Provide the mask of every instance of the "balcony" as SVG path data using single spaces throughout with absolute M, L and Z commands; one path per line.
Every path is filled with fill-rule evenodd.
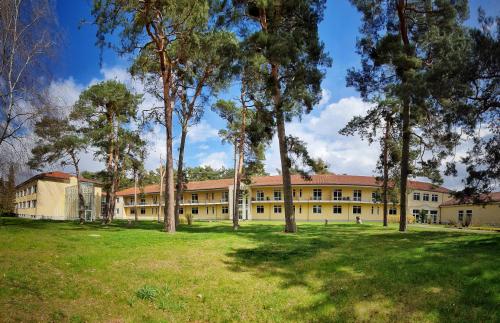
M 318 197 L 311 196 L 309 197 L 297 197 L 293 198 L 293 202 L 296 203 L 337 203 L 342 204 L 346 203 L 371 204 L 377 204 L 381 202 L 370 199 L 354 199 L 349 196 L 345 197 L 336 197 L 332 198 Z M 265 200 L 261 199 L 252 197 L 252 203 L 275 203 L 277 202 L 282 204 L 283 200 L 274 200 L 267 197 Z

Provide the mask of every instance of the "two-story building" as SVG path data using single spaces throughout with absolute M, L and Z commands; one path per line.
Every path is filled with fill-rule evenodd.
M 39 219 L 68 220 L 78 218 L 77 201 L 78 197 L 77 190 L 77 180 L 76 176 L 63 172 L 56 171 L 43 173 L 36 175 L 16 186 L 15 209 L 15 213 L 20 217 Z M 80 178 L 81 186 L 85 202 L 85 217 L 87 221 L 91 221 L 100 217 L 101 189 L 99 182 L 83 178 Z
M 357 215 L 366 221 L 382 221 L 383 213 L 380 198 L 380 184 L 375 177 L 329 174 L 313 175 L 309 181 L 298 175 L 292 175 L 293 197 L 295 214 L 297 221 L 354 221 Z M 214 220 L 232 219 L 233 179 L 223 179 L 187 183 L 181 202 L 180 214 L 191 214 L 195 219 Z M 267 220 L 282 220 L 284 216 L 284 201 L 281 176 L 254 177 L 251 184 L 244 186 L 239 198 L 239 215 L 240 219 Z M 448 189 L 423 182 L 409 180 L 408 207 L 407 213 L 411 221 L 439 223 L 439 205 L 449 198 Z M 161 210 L 163 203 L 160 198 L 160 185 L 149 185 L 141 189 L 137 188 L 137 203 L 135 204 L 134 188 L 129 188 L 117 193 L 118 198 L 115 216 L 128 219 L 135 218 L 136 211 L 139 219 L 162 219 Z M 389 218 L 395 221 L 399 220 L 399 205 L 391 204 L 389 210 Z

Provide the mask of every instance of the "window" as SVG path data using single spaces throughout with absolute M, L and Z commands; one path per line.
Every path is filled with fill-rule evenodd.
M 333 208 L 333 213 L 336 214 L 341 214 L 342 212 L 342 206 L 340 205 L 334 205 Z
M 361 206 L 353 206 L 353 214 L 361 214 Z
M 302 197 L 302 189 L 299 189 L 299 197 Z
M 274 191 L 274 200 L 276 201 L 280 201 L 281 199 L 281 191 L 277 190 L 278 191 Z
M 436 194 L 432 194 L 432 195 L 431 199 L 432 197 L 432 202 L 438 202 L 438 195 Z
M 35 193 L 37 193 L 37 186 L 35 185 L 33 186 L 34 192 Z
M 145 205 L 146 203 L 146 199 L 145 198 L 141 198 L 141 203 L 140 201 L 141 205 Z
M 183 208 L 181 206 L 179 209 L 179 214 L 183 215 L 181 214 L 185 213 L 183 212 Z
M 371 209 L 371 213 L 373 216 L 374 212 L 374 208 L 372 205 Z
M 36 202 L 38 201 L 34 200 L 32 202 L 32 207 L 35 208 L 36 208 Z
M 262 205 L 257 205 L 257 208 L 256 209 L 258 214 L 263 214 L 264 212 L 264 206 Z
M 463 210 L 459 210 L 458 213 L 458 221 L 460 222 L 464 221 L 463 220 L 464 211 Z
M 396 215 L 397 213 L 397 209 L 395 208 L 390 208 L 389 211 L 389 215 Z
M 421 212 L 417 209 L 413 209 L 412 212 L 412 214 L 414 217 L 418 217 L 420 213 Z
M 198 195 L 197 193 L 193 193 L 192 195 L 191 193 L 191 198 L 192 202 L 196 202 L 194 203 L 198 202 Z
M 378 192 L 372 192 L 372 202 L 375 202 L 380 201 L 380 196 Z
M 274 213 L 276 214 L 280 214 L 282 211 L 282 207 L 279 205 L 274 205 Z
M 225 191 L 222 193 L 222 202 L 227 202 L 228 200 L 229 192 Z
M 437 212 L 438 214 L 437 210 L 432 210 L 431 209 L 430 214 L 432 218 L 432 222 L 435 223 L 439 222 L 437 220 Z
M 193 207 L 192 210 L 192 212 L 190 213 L 194 214 L 198 214 L 198 208 L 197 207 Z
M 418 201 L 420 200 L 420 193 L 416 192 L 414 192 L 413 195 L 413 200 Z
M 354 190 L 353 193 L 353 200 L 356 201 L 361 201 L 361 190 Z
M 429 201 L 429 194 L 427 193 L 423 193 L 422 200 L 425 201 Z
M 146 209 L 145 208 L 141 208 L 140 213 L 142 214 L 146 214 Z
M 321 205 L 313 205 L 313 213 L 316 214 L 321 214 L 321 209 L 322 209 Z
M 223 206 L 222 209 L 222 214 L 228 214 L 229 212 L 228 213 L 229 209 L 228 206 Z
M 322 190 L 320 189 L 313 189 L 313 200 L 321 200 L 322 198 Z
M 256 194 L 256 200 L 259 201 L 264 201 L 264 192 L 262 191 L 257 191 Z
M 292 194 L 293 194 L 293 198 L 297 197 L 296 196 L 296 191 L 297 190 L 293 189 Z
M 31 208 L 31 201 L 27 201 L 27 207 L 30 208 Z
M 340 189 L 336 189 L 335 191 L 334 189 L 333 195 L 333 199 L 336 200 L 342 200 L 342 190 Z
M 131 214 L 135 214 L 135 208 L 131 208 L 130 212 Z
M 209 209 L 210 208 L 206 207 L 206 212 L 207 216 L 209 213 Z
M 466 216 L 468 217 L 472 217 L 472 210 L 466 210 Z

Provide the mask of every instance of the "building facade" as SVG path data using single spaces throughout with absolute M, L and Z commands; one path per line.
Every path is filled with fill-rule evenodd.
M 457 224 L 463 226 L 500 226 L 500 192 L 495 192 L 488 195 L 483 195 L 479 198 L 482 200 L 482 204 L 472 204 L 469 200 L 462 201 L 451 199 L 443 203 L 440 207 L 442 223 L 449 224 Z
M 292 175 L 293 197 L 295 213 L 297 221 L 354 221 L 358 216 L 365 221 L 382 221 L 383 217 L 382 203 L 380 201 L 380 184 L 375 177 L 328 174 L 323 175 L 313 175 L 309 181 L 298 175 Z M 223 179 L 187 183 L 181 202 L 181 216 L 190 215 L 199 220 L 223 220 L 232 218 L 233 179 Z M 239 218 L 251 220 L 284 220 L 284 205 L 281 176 L 264 176 L 254 178 L 251 184 L 244 186 L 239 197 Z M 424 182 L 410 181 L 409 186 L 407 214 L 410 222 L 440 223 L 440 204 L 449 198 L 449 190 Z M 160 197 L 159 185 L 149 185 L 141 189 L 137 188 L 137 203 L 135 203 L 134 187 L 117 192 L 116 218 L 134 219 L 136 214 L 139 219 L 162 219 L 162 208 L 164 204 Z M 390 221 L 398 221 L 400 213 L 399 205 L 390 203 L 389 216 Z
M 39 219 L 69 220 L 78 218 L 77 201 L 78 197 L 77 190 L 77 181 L 76 177 L 70 174 L 62 172 L 49 172 L 39 174 L 16 186 L 15 213 L 20 217 Z M 85 217 L 87 221 L 91 221 L 100 217 L 101 213 L 100 209 L 101 201 L 101 189 L 100 184 L 96 181 L 80 178 L 83 193 L 85 202 Z

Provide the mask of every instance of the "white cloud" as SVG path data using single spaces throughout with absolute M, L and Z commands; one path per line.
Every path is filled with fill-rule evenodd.
M 331 93 L 328 89 L 324 89 L 323 87 L 322 92 L 322 97 L 318 104 L 320 107 L 325 105 L 330 102 L 331 97 Z
M 218 137 L 218 129 L 217 129 L 213 127 L 205 121 L 202 121 L 196 125 L 189 128 L 188 134 L 187 136 L 190 141 L 194 143 L 199 142 L 204 142 L 216 137 Z
M 320 111 L 318 115 L 308 115 L 302 118 L 302 122 L 295 120 L 287 125 L 287 133 L 298 137 L 307 143 L 308 150 L 312 157 L 321 158 L 329 163 L 331 171 L 338 173 L 345 173 L 363 175 L 372 175 L 375 167 L 378 156 L 378 145 L 374 144 L 370 145 L 366 142 L 361 140 L 356 136 L 343 136 L 337 133 L 353 116 L 364 114 L 369 107 L 368 103 L 363 102 L 360 98 L 351 97 L 344 98 L 335 103 L 330 104 Z M 279 149 L 276 136 L 270 147 L 266 156 L 266 170 L 271 173 L 276 173 L 276 169 L 280 169 Z
M 228 156 L 226 152 L 220 151 L 222 152 L 216 152 L 206 155 L 208 154 L 202 153 L 198 154 L 197 157 L 201 166 L 209 166 L 213 168 L 216 168 L 227 167 L 226 161 Z

